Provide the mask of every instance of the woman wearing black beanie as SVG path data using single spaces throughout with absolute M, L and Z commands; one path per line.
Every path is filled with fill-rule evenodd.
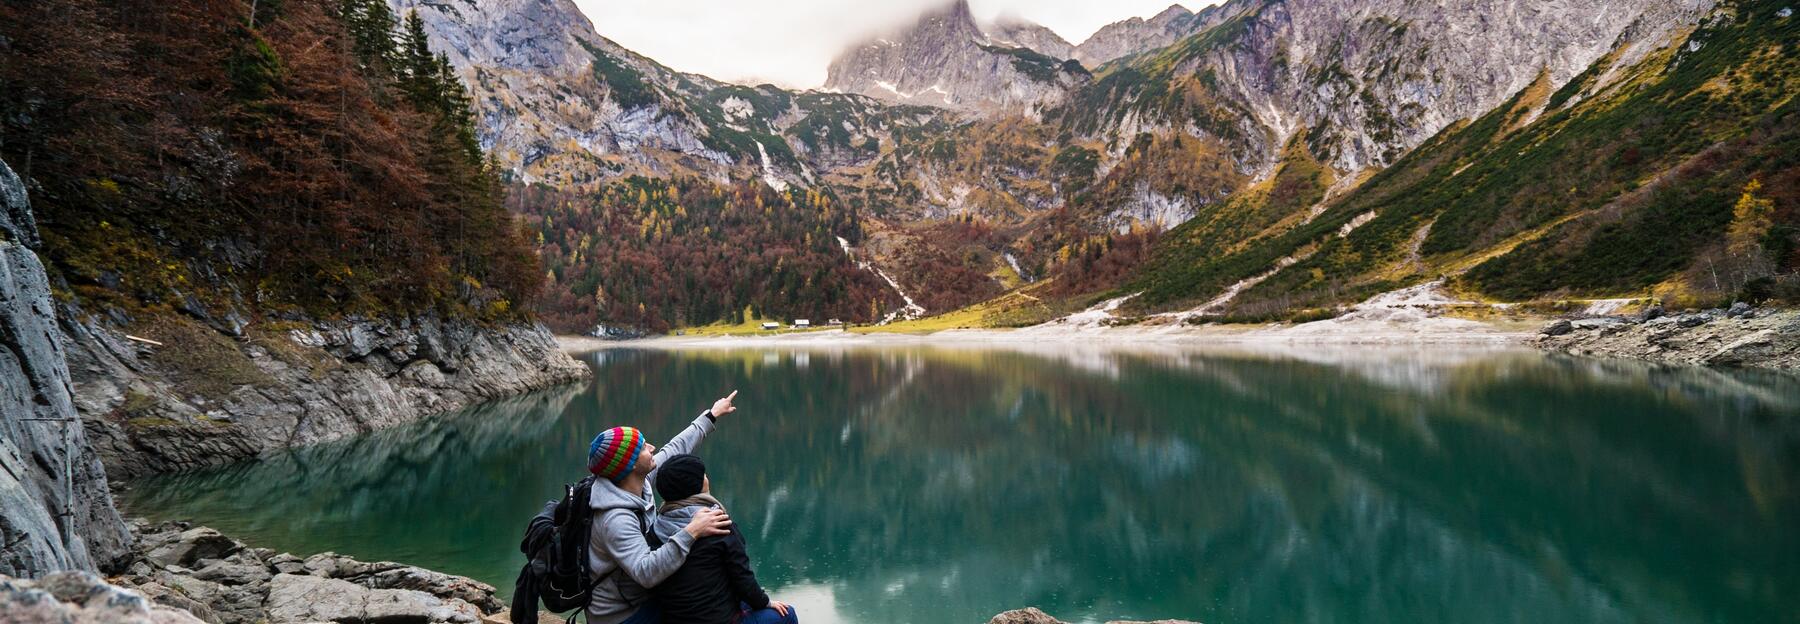
M 797 614 L 793 607 L 779 601 L 770 600 L 757 582 L 751 568 L 743 535 L 733 526 L 729 534 L 697 540 L 681 568 L 652 590 L 660 606 L 662 624 L 798 624 Z M 659 537 L 667 539 L 683 529 L 696 512 L 705 509 L 723 509 L 723 505 L 712 495 L 704 463 L 692 454 L 673 457 L 661 464 L 653 487 L 663 501 L 654 528 Z

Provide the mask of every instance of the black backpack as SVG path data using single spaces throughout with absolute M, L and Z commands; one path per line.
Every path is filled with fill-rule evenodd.
M 519 548 L 528 558 L 517 579 L 510 614 L 512 622 L 537 623 L 537 606 L 540 600 L 546 610 L 558 613 L 571 610 L 569 621 L 573 621 L 587 606 L 592 591 L 605 577 L 591 578 L 588 562 L 589 540 L 593 513 L 589 501 L 594 478 L 590 476 L 571 486 L 565 485 L 565 493 L 560 501 L 548 501 L 542 511 L 531 519 Z M 650 530 L 643 516 L 639 514 L 640 526 L 652 550 L 660 545 L 660 540 Z

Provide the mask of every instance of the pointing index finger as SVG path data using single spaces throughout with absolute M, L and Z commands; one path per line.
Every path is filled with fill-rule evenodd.
M 727 400 L 734 400 L 738 393 L 738 390 L 733 390 L 729 396 L 728 395 Z

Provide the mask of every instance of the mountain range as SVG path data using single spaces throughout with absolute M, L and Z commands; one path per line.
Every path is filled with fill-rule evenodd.
M 419 12 L 437 44 L 471 85 L 481 122 L 481 142 L 520 182 L 581 193 L 637 177 L 761 182 L 780 193 L 821 193 L 859 215 L 844 262 L 881 272 L 896 293 L 882 301 L 836 301 L 827 307 L 847 317 L 880 318 L 911 299 L 930 299 L 926 313 L 942 313 L 1029 288 L 1037 309 L 1003 322 L 1030 322 L 1111 296 L 1136 295 L 1128 310 L 1278 317 L 1344 305 L 1379 289 L 1442 277 L 1457 295 L 1482 301 L 1637 295 L 1729 297 L 1755 279 L 1778 277 L 1795 263 L 1785 239 L 1761 241 L 1767 256 L 1739 278 L 1698 285 L 1689 277 L 1696 262 L 1723 252 L 1733 213 L 1656 263 L 1620 263 L 1621 281 L 1538 278 L 1528 286 L 1498 288 L 1493 274 L 1538 240 L 1570 258 L 1618 223 L 1705 150 L 1719 150 L 1788 112 L 1795 73 L 1792 11 L 1777 2 L 1694 0 L 1233 0 L 1195 12 L 1179 7 L 1106 26 L 1078 46 L 1019 18 L 981 25 L 958 0 L 837 57 L 823 89 L 806 91 L 732 84 L 672 70 L 603 38 L 569 0 L 391 1 L 397 10 Z M 1789 191 L 1772 183 L 1792 172 L 1746 164 L 1717 182 L 1727 205 L 1755 178 L 1778 223 L 1792 215 Z M 1441 173 L 1434 190 L 1479 183 L 1492 188 L 1479 198 L 1449 194 L 1400 217 L 1392 190 Z M 1655 102 L 1662 117 L 1619 120 L 1615 111 L 1645 103 L 1647 91 L 1684 88 Z M 1602 186 L 1551 193 L 1538 187 L 1574 171 L 1587 172 L 1571 183 Z M 1585 143 L 1560 144 L 1589 123 L 1615 124 Z M 1459 163 L 1449 173 L 1432 169 L 1432 155 Z M 580 250 L 545 250 L 552 266 Z M 1361 243 L 1364 227 L 1395 239 Z M 1499 178 L 1466 179 L 1491 165 Z M 1517 169 L 1522 159 L 1548 168 Z

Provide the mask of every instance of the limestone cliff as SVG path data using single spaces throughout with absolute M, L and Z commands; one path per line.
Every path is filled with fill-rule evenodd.
M 90 447 L 71 398 L 69 377 L 44 269 L 33 250 L 40 240 L 22 182 L 4 163 L 0 163 L 0 575 L 33 576 L 59 570 L 92 570 L 113 565 L 126 547 L 125 527 L 111 502 L 105 474 Z

